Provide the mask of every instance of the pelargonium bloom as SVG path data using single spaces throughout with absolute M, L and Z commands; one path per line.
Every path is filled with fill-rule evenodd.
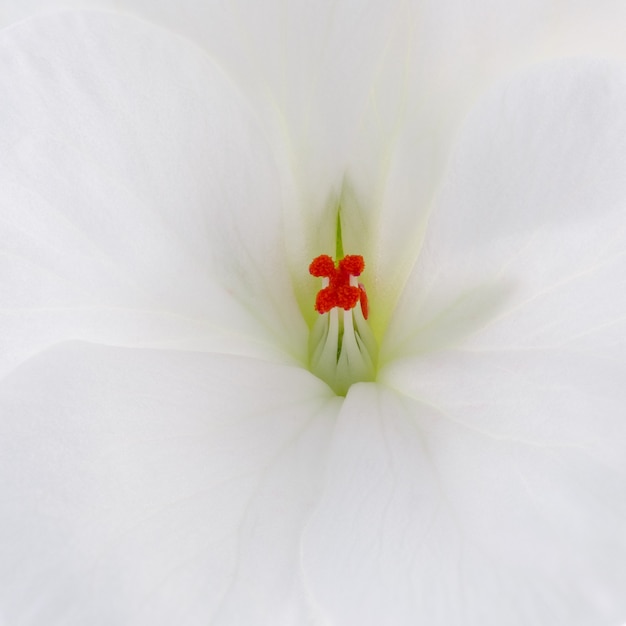
M 24 21 L 0 32 L 1 415 L 0 622 L 38 625 L 281 624 L 497 626 L 617 624 L 626 618 L 626 175 L 626 70 L 620 61 L 621 29 L 612 14 L 577 13 L 561 21 L 550 3 L 504 8 L 446 3 L 334 3 L 195 6 L 177 27 L 197 43 L 132 17 L 109 13 L 69 12 Z M 371 361 L 363 371 L 340 359 L 346 331 L 357 333 Z M 612 52 L 614 60 L 562 59 L 567 53 Z M 346 313 L 342 332 L 331 330 L 331 316 Z M 330 285 L 330 296 L 315 308 L 317 292 Z

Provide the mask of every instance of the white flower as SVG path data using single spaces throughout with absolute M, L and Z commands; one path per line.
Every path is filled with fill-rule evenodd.
M 610 626 L 626 618 L 626 69 L 612 61 L 561 58 L 574 52 L 622 56 L 623 17 L 611 3 L 589 13 L 577 2 L 568 20 L 552 5 L 506 7 L 447 2 L 439 3 L 264 3 L 226 6 L 138 4 L 148 18 L 164 20 L 206 48 L 133 18 L 101 13 L 67 13 L 24 22 L 0 32 L 0 421 L 3 441 L 0 456 L 0 623 L 27 625 L 249 625 Z M 344 251 L 365 257 L 371 329 L 380 349 L 375 382 L 353 384 L 342 398 L 309 371 L 309 332 L 317 317 L 312 305 L 320 283 L 306 271 L 313 256 L 334 253 L 339 206 Z

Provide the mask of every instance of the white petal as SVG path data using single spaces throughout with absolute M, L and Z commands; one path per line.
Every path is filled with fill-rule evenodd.
M 70 337 L 126 345 L 170 345 L 269 355 L 275 345 L 302 359 L 306 348 L 306 332 L 296 305 L 285 261 L 280 187 L 272 156 L 247 103 L 218 68 L 199 49 L 177 37 L 133 19 L 95 13 L 66 14 L 29 21 L 2 32 L 0 39 L 0 116 L 2 224 L 0 239 L 2 289 L 0 293 L 2 348 L 1 373 L 44 346 Z
M 320 487 L 327 440 L 338 402 L 323 384 L 305 371 L 242 357 L 90 346 L 77 343 L 42 354 L 8 376 L 0 389 L 0 412 L 2 419 L 0 546 L 0 602 L 6 624 L 84 626 L 203 624 L 305 624 L 311 611 L 305 598 L 298 567 L 300 532 Z
M 351 389 L 340 415 L 333 441 L 324 495 L 304 535 L 304 573 L 314 596 L 335 626 L 441 624 L 447 626 L 526 626 L 530 624 L 567 624 L 571 626 L 595 626 L 621 623 L 626 615 L 623 591 L 626 580 L 626 464 L 623 457 L 602 458 L 599 453 L 612 447 L 609 442 L 533 441 L 499 437 L 464 425 L 443 410 L 379 386 L 361 384 Z M 623 427 L 614 436 L 624 439 Z M 486 387 L 484 378 L 475 384 Z
M 365 276 L 371 301 L 371 322 L 378 335 L 385 329 L 416 258 L 425 230 L 425 226 L 461 125 L 476 102 L 492 85 L 523 68 L 547 59 L 582 55 L 607 56 L 626 61 L 626 41 L 622 35 L 626 16 L 624 2 L 587 2 L 565 3 L 545 1 L 507 2 L 447 0 L 441 2 L 409 2 L 399 11 L 370 92 L 368 107 L 361 116 L 362 125 L 348 174 L 355 194 L 345 216 L 350 225 L 344 229 L 350 250 L 356 248 L 370 261 L 369 274 Z
M 485 99 L 468 121 L 447 174 L 446 183 L 431 218 L 418 262 L 404 293 L 382 350 L 386 362 L 397 356 L 427 352 L 463 343 L 467 348 L 573 348 L 583 335 L 597 331 L 598 342 L 604 331 L 619 330 L 626 316 L 626 293 L 623 288 L 626 269 L 626 215 L 622 205 L 626 194 L 626 178 L 623 174 L 626 161 L 626 70 L 601 62 L 566 61 L 535 70 L 502 86 Z

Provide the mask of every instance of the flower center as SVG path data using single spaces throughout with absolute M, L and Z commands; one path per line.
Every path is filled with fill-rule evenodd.
M 311 371 L 327 383 L 340 395 L 345 395 L 349 387 L 356 382 L 374 381 L 377 355 L 377 347 L 375 339 L 367 323 L 368 313 L 368 301 L 364 285 L 358 282 L 357 278 L 365 269 L 363 257 L 359 255 L 346 255 L 335 264 L 329 255 L 320 255 L 311 262 L 309 269 L 311 275 L 323 279 L 322 288 L 316 296 L 315 309 L 320 315 L 311 332 L 310 339 Z

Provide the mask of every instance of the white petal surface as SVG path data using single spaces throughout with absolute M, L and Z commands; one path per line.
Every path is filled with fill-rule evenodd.
M 441 396 L 441 406 L 436 407 L 378 385 L 362 384 L 352 388 L 340 413 L 333 440 L 324 496 L 304 534 L 304 578 L 334 626 L 393 624 L 399 626 L 425 624 L 436 626 L 540 626 L 555 624 L 573 626 L 610 626 L 624 622 L 626 603 L 623 592 L 626 584 L 626 464 L 623 456 L 607 455 L 616 446 L 599 437 L 582 441 L 573 436 L 556 440 L 545 437 L 532 440 L 499 436 L 464 425 L 456 415 L 472 410 L 472 405 L 456 406 L 457 412 L 449 416 L 445 410 L 454 399 Z M 439 368 L 440 379 L 447 374 L 452 388 L 451 371 Z M 613 435 L 623 441 L 624 427 Z
M 626 331 L 626 178 L 626 73 L 607 64 L 570 62 L 537 70 L 496 90 L 481 104 L 468 123 L 448 173 L 447 184 L 431 218 L 420 258 L 391 326 L 380 381 L 395 392 L 360 386 L 351 390 L 339 419 L 325 495 L 308 533 L 305 566 L 316 597 L 341 624 L 415 623 L 474 626 L 567 624 L 571 626 L 609 626 L 626 620 Z M 342 546 L 336 537 L 351 537 Z
M 303 359 L 307 334 L 298 312 L 284 259 L 280 186 L 270 151 L 246 102 L 212 61 L 192 44 L 137 20 L 98 13 L 69 14 L 28 21 L 0 34 L 0 124 L 1 162 L 0 297 L 0 375 L 41 348 L 70 337 L 115 344 L 173 346 L 271 356 L 281 349 Z
M 465 348 L 571 348 L 591 332 L 599 342 L 604 333 L 622 330 L 622 341 L 614 348 L 624 350 L 624 323 L 626 316 L 626 213 L 623 206 L 626 195 L 626 69 L 603 62 L 561 61 L 533 70 L 500 86 L 481 102 L 468 121 L 446 175 L 446 182 L 431 218 L 417 264 L 404 293 L 383 348 L 383 360 L 455 346 L 463 340 Z
M 0 390 L 2 453 L 0 457 L 0 604 L 5 624 L 42 626 L 237 625 L 251 623 L 268 626 L 312 623 L 315 615 L 307 604 L 298 570 L 300 532 L 320 487 L 327 444 L 338 402 L 321 382 L 302 370 L 241 357 L 66 344 L 29 361 L 6 378 Z

